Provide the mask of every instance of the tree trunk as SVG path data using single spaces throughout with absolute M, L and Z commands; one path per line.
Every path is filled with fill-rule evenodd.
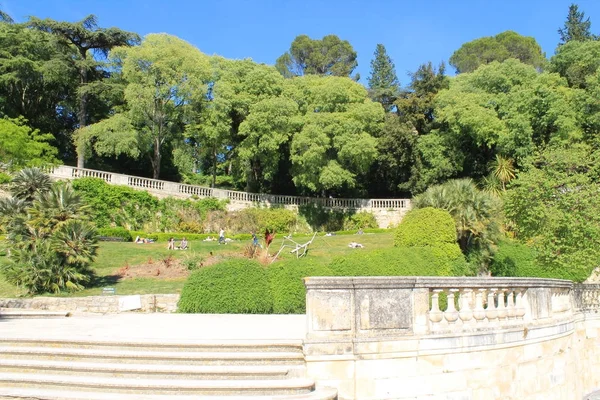
M 214 188 L 215 188 L 216 183 L 217 163 L 217 154 L 216 149 L 217 148 L 213 149 L 213 163 L 212 180 L 211 187 Z
M 81 93 L 79 100 L 79 113 L 78 111 L 79 129 L 84 128 L 87 124 L 87 105 L 88 99 L 86 93 Z M 85 65 L 86 55 L 86 51 L 80 50 L 80 54 L 82 58 L 83 62 L 80 68 L 80 88 L 83 88 L 87 83 L 87 70 Z M 77 147 L 77 168 L 84 168 L 85 157 L 86 149 L 86 143 L 81 142 Z
M 160 142 L 159 138 L 155 138 L 154 152 L 152 165 L 153 169 L 153 179 L 159 179 L 160 173 L 161 156 L 160 147 Z

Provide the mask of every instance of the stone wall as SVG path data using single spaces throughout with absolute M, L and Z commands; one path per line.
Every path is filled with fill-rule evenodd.
M 319 384 L 337 387 L 341 399 L 382 399 L 473 400 L 506 399 L 525 400 L 552 399 L 561 400 L 582 399 L 584 395 L 600 387 L 600 356 L 600 314 L 584 312 L 575 307 L 572 282 L 541 279 L 463 278 L 383 278 L 360 277 L 356 278 L 306 278 L 308 330 L 304 348 L 308 372 Z M 597 299 L 589 294 L 584 298 Z M 586 309 L 596 308 L 589 304 Z
M 150 294 L 148 295 L 139 295 L 123 296 L 115 295 L 80 297 L 46 297 L 24 298 L 0 298 L 0 308 L 15 308 L 20 309 L 75 312 L 104 313 L 117 313 L 129 311 L 150 312 L 165 312 L 169 313 L 176 312 L 179 299 L 179 294 Z

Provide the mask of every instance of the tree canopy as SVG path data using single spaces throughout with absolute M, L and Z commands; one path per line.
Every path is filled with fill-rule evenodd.
M 371 72 L 368 81 L 368 85 L 371 98 L 375 101 L 381 103 L 386 111 L 390 111 L 396 98 L 397 98 L 399 89 L 399 82 L 395 70 L 394 63 L 388 55 L 383 44 L 378 44 L 374 54 L 374 58 L 371 62 Z
M 328 75 L 349 77 L 357 66 L 357 54 L 349 42 L 341 39 L 335 35 L 329 35 L 325 36 L 321 39 L 312 39 L 306 35 L 300 35 L 295 38 L 291 45 L 289 50 L 277 59 L 276 64 L 277 70 L 285 77 L 300 76 L 308 74 L 319 75 Z
M 584 11 L 579 11 L 578 4 L 570 4 L 567 18 L 563 27 L 558 30 L 560 37 L 560 41 L 559 45 L 562 45 L 572 41 L 580 41 L 595 40 L 596 36 L 591 33 L 591 22 L 589 16 L 586 20 Z
M 533 37 L 525 37 L 513 31 L 506 31 L 494 36 L 480 38 L 464 44 L 460 48 L 454 52 L 450 58 L 449 63 L 455 68 L 457 73 L 473 72 L 480 66 L 496 61 L 501 62 L 510 58 L 515 58 L 524 63 L 534 66 L 535 68 L 542 69 L 545 64 L 545 55 L 542 51 L 541 47 Z

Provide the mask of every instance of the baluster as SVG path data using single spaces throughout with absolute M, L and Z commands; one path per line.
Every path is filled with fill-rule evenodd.
M 524 290 L 520 288 L 516 290 L 516 305 L 515 310 L 516 312 L 516 316 L 519 320 L 523 318 L 525 314 L 525 308 L 523 302 Z
M 458 292 L 458 289 L 450 289 L 447 298 L 447 308 L 444 314 L 445 320 L 452 324 L 457 321 L 459 314 L 455 307 L 455 293 Z
M 431 309 L 429 313 L 429 317 L 430 321 L 434 323 L 440 323 L 443 317 L 443 313 L 440 311 L 439 304 L 439 293 L 443 291 L 444 290 L 438 289 L 434 289 L 431 298 L 432 306 L 431 304 Z
M 478 289 L 476 296 L 475 308 L 474 309 L 473 316 L 477 322 L 480 322 L 484 320 L 486 315 L 485 311 L 483 307 L 483 297 L 486 290 L 487 289 Z
M 507 311 L 508 319 L 511 320 L 515 319 L 516 315 L 516 312 L 514 300 L 514 290 L 509 288 L 507 296 Z
M 507 318 L 508 314 L 508 312 L 505 303 L 505 295 L 504 295 L 507 290 L 508 289 L 500 289 L 498 295 L 497 299 L 498 303 L 497 311 L 498 313 L 498 318 L 499 320 L 503 320 Z
M 473 311 L 471 305 L 473 294 L 472 289 L 462 289 L 459 296 L 459 302 L 460 310 L 459 315 L 462 321 L 465 323 L 469 322 L 473 317 Z
M 495 305 L 495 296 L 498 289 L 493 288 L 488 291 L 488 299 L 486 311 L 486 316 L 489 322 L 498 318 L 498 313 L 497 309 Z

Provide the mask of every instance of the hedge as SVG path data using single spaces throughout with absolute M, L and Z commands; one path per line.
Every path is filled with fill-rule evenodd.
M 398 247 L 365 252 L 358 250 L 352 255 L 335 258 L 328 266 L 334 276 L 461 276 L 469 273 L 469 266 L 464 257 L 456 245 L 434 247 Z
M 289 261 L 278 262 L 270 265 L 268 269 L 268 275 L 273 297 L 273 313 L 280 314 L 303 314 L 306 310 L 306 293 L 303 278 L 310 276 L 331 276 L 332 273 L 330 269 L 314 260 L 302 258 Z
M 394 245 L 400 247 L 410 247 L 415 246 L 419 247 L 428 246 L 436 246 L 439 244 L 457 244 L 456 228 L 454 220 L 451 215 L 447 211 L 430 207 L 418 209 L 413 209 L 404 216 L 396 231 Z
M 183 288 L 178 305 L 178 311 L 184 313 L 268 314 L 273 312 L 273 299 L 266 271 L 257 261 L 245 259 L 231 259 L 209 267 L 201 268 L 190 275 Z
M 121 238 L 125 241 L 129 242 L 133 241 L 132 235 L 129 231 L 124 228 L 117 227 L 115 228 L 101 228 L 97 229 L 98 236 L 107 237 L 117 237 Z
M 515 240 L 507 239 L 503 239 L 498 243 L 498 247 L 490 266 L 490 270 L 493 276 L 514 277 L 550 277 L 550 274 L 542 269 L 540 265 L 536 262 L 536 252 L 528 246 Z

